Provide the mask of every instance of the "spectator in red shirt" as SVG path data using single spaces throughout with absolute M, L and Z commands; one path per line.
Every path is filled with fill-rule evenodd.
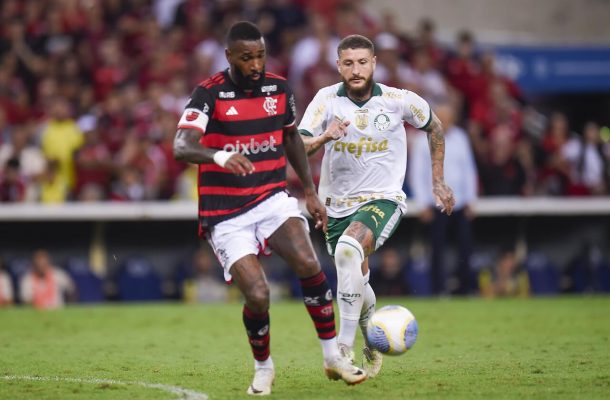
M 20 174 L 20 164 L 18 158 L 13 158 L 8 160 L 4 169 L 3 173 L 0 174 L 0 202 L 23 202 L 25 199 L 26 189 L 26 185 Z
M 102 188 L 100 201 L 106 199 L 107 195 L 105 191 L 109 186 L 111 175 L 114 165 L 112 161 L 112 156 L 106 144 L 102 141 L 97 126 L 96 118 L 90 115 L 80 118 L 79 125 L 84 134 L 84 145 L 78 149 L 74 155 L 76 176 L 75 197 L 81 199 L 83 190 L 87 187 L 96 186 Z
M 94 84 L 97 100 L 103 100 L 114 89 L 122 84 L 127 82 L 129 75 L 128 63 L 123 56 L 118 39 L 114 38 L 110 38 L 103 41 L 100 46 L 99 53 L 99 66 L 94 69 L 93 76 Z
M 489 141 L 489 152 L 487 158 L 480 161 L 478 170 L 482 185 L 483 194 L 489 196 L 512 196 L 523 195 L 527 184 L 528 172 L 517 155 L 516 151 L 517 145 L 512 136 L 512 132 L 511 127 L 501 124 L 495 127 Z
M 541 146 L 542 165 L 540 169 L 540 185 L 543 192 L 548 195 L 564 195 L 567 190 L 569 171 L 569 166 L 566 160 L 562 154 L 562 149 L 573 134 L 570 131 L 568 120 L 564 114 L 559 112 L 554 112 L 551 116 L 548 127 L 542 139 Z
M 468 130 L 475 153 L 478 159 L 484 158 L 488 150 L 490 137 L 497 131 L 496 127 L 501 124 L 504 126 L 503 132 L 507 129 L 514 144 L 520 139 L 522 128 L 522 115 L 518 104 L 508 93 L 505 86 L 502 81 L 494 81 L 489 87 L 489 93 L 484 97 L 475 102 L 470 111 L 470 119 L 468 123 Z
M 422 49 L 429 55 L 431 62 L 431 67 L 435 69 L 439 69 L 443 66 L 446 56 L 446 52 L 438 42 L 436 35 L 436 26 L 433 20 L 428 18 L 424 18 L 419 21 L 415 39 L 414 48 L 418 49 Z
M 472 104 L 476 99 L 476 90 L 474 86 L 476 78 L 480 72 L 479 60 L 477 59 L 474 38 L 471 32 L 467 31 L 461 31 L 457 37 L 455 53 L 449 57 L 446 66 L 446 72 L 447 78 L 451 85 L 459 91 L 466 101 L 465 104 Z
M 505 87 L 505 90 L 510 97 L 522 103 L 523 103 L 523 95 L 520 89 L 516 83 L 505 76 L 499 74 L 496 67 L 496 59 L 495 54 L 491 51 L 487 51 L 482 54 L 480 64 L 480 71 L 474 78 L 471 85 L 472 95 L 471 99 L 473 102 L 486 97 L 489 95 L 491 86 L 499 82 Z

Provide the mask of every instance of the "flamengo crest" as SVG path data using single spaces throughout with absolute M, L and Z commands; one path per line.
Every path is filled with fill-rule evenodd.
M 267 115 L 276 115 L 277 113 L 277 102 L 278 100 L 271 97 L 266 97 L 263 106 L 264 110 L 269 114 Z

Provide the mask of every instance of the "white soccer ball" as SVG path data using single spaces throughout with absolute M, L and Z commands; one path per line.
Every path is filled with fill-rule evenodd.
M 413 346 L 416 341 L 418 333 L 418 324 L 413 314 L 407 308 L 397 305 L 389 305 L 383 307 L 376 311 L 370 319 L 367 326 L 367 338 L 368 344 L 384 354 L 391 355 L 399 355 L 404 353 Z

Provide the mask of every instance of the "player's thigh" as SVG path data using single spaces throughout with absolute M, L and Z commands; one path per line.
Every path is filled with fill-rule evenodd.
M 246 301 L 254 301 L 263 302 L 268 301 L 268 286 L 265 274 L 262 266 L 255 255 L 250 254 L 241 258 L 234 262 L 230 269 L 230 273 L 234 281 L 242 293 L 246 297 Z
M 357 240 L 363 248 L 365 256 L 370 255 L 375 249 L 375 238 L 372 229 L 368 226 L 362 222 L 357 220 L 352 220 L 350 224 L 347 228 L 343 233 L 343 235 L 349 236 Z
M 363 246 L 366 255 L 369 255 L 383 245 L 388 238 L 394 233 L 402 217 L 402 213 L 397 203 L 387 200 L 377 200 L 366 204 L 358 209 L 351 217 L 351 222 L 345 233 L 357 239 Z
M 299 277 L 306 277 L 311 276 L 320 271 L 320 266 L 316 255 L 304 221 L 298 217 L 290 217 L 268 238 L 268 243 L 276 254 L 283 258 L 291 267 Z

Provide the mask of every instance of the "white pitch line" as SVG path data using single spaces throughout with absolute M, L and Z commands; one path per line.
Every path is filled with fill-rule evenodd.
M 151 389 L 156 389 L 171 393 L 185 400 L 208 400 L 208 396 L 206 394 L 175 386 L 155 383 L 149 383 L 137 381 L 121 381 L 110 379 L 86 378 L 54 377 L 32 376 L 19 376 L 9 375 L 0 377 L 5 380 L 22 381 L 51 381 L 77 383 L 100 384 L 125 385 L 135 385 Z

